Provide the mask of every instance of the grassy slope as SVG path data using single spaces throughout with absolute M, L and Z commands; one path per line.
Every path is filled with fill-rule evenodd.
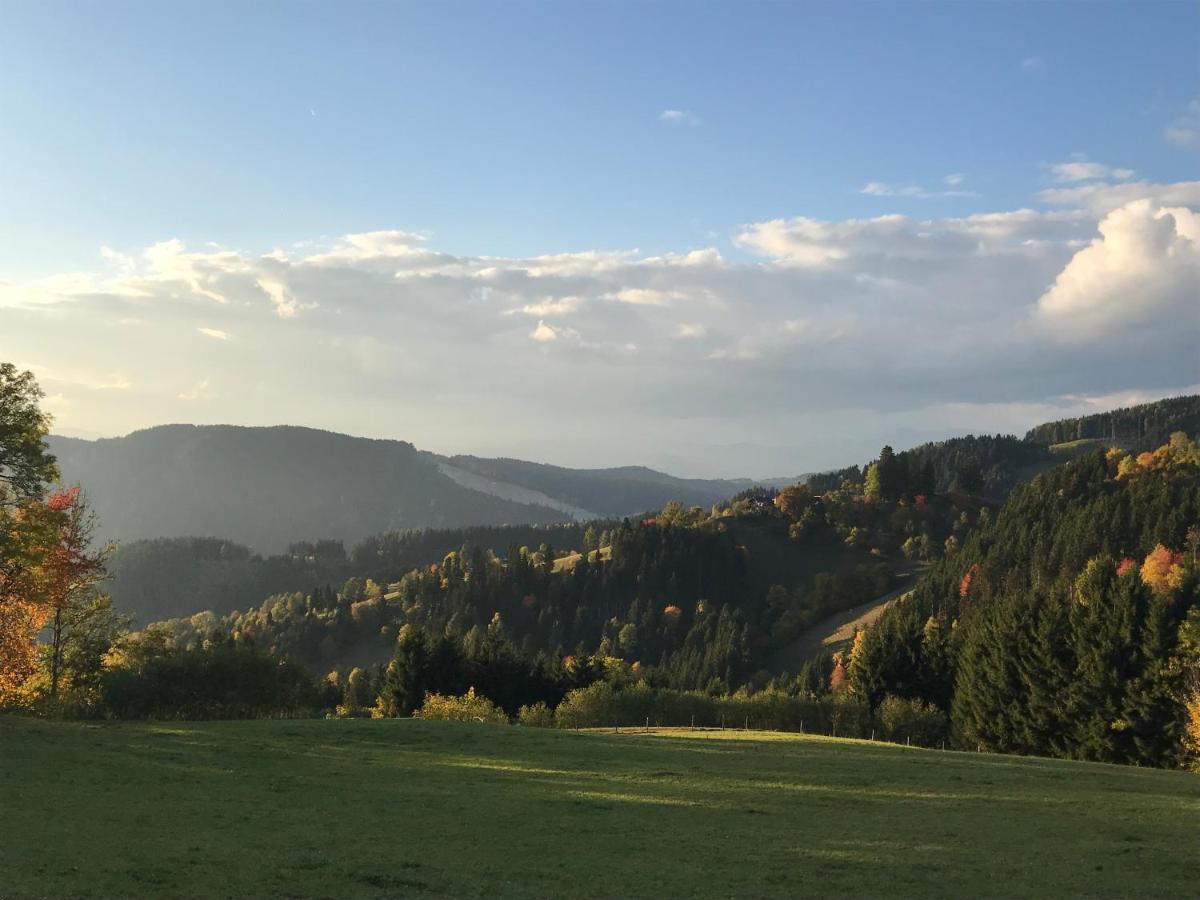
M 760 733 L 589 734 L 399 720 L 83 725 L 0 719 L 0 795 L 5 828 L 0 847 L 0 897 L 140 897 L 639 896 L 901 895 L 905 896 L 1086 895 L 1161 896 L 1193 894 L 1200 879 L 1194 841 L 1200 816 L 1200 779 L 1180 773 L 956 753 Z

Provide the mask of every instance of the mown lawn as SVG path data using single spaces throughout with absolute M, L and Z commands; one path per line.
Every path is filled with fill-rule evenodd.
M 1200 893 L 1200 778 L 1182 773 L 913 749 L 852 741 L 746 732 L 579 733 L 399 720 L 86 725 L 0 718 L 0 898 L 71 897 L 524 897 L 1074 896 L 1191 897 Z

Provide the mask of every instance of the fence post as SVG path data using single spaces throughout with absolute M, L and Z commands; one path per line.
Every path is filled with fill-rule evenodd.
M 875 730 L 873 729 L 872 728 L 870 740 L 873 741 L 875 740 Z
M 748 730 L 748 716 L 746 716 L 745 721 L 744 730 Z
M 649 717 L 647 717 L 646 720 L 646 733 L 649 733 Z
M 692 714 L 691 719 L 690 730 L 694 731 L 695 725 L 695 718 L 694 714 Z

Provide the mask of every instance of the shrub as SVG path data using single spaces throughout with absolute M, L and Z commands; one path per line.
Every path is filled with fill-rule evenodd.
M 665 689 L 654 689 L 641 682 L 616 692 L 607 682 L 597 682 L 588 687 L 570 691 L 555 712 L 555 724 L 561 728 L 577 728 L 650 725 L 684 727 L 691 725 L 708 728 L 724 727 L 806 732 L 851 737 L 867 737 L 870 727 L 869 712 L 865 704 L 850 695 L 828 698 L 795 697 L 775 689 L 721 696 Z
M 884 698 L 878 709 L 879 722 L 886 740 L 898 743 L 910 743 L 931 748 L 947 738 L 948 726 L 945 714 L 935 707 L 916 700 L 889 695 Z
M 532 727 L 552 727 L 554 723 L 554 713 L 545 703 L 540 701 L 534 704 L 521 706 L 518 715 L 518 721 L 520 725 Z
M 561 728 L 577 728 L 616 724 L 615 716 L 617 712 L 613 688 L 606 682 L 596 682 L 588 687 L 571 690 L 555 709 L 555 724 Z
M 476 695 L 473 686 L 465 694 L 457 697 L 431 693 L 426 693 L 422 708 L 413 713 L 414 717 L 432 720 L 461 721 L 476 721 L 499 724 L 508 724 L 508 716 L 487 698 Z

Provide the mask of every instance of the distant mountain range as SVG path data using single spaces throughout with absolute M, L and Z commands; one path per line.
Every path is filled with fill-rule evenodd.
M 248 545 L 260 553 L 280 552 L 295 539 L 334 538 L 351 544 L 384 531 L 412 528 L 541 523 L 628 516 L 659 508 L 672 499 L 706 507 L 754 484 L 748 480 L 679 479 L 647 468 L 573 469 L 509 459 L 486 459 L 469 456 L 446 457 L 418 450 L 409 442 L 361 438 L 308 428 L 169 425 L 138 431 L 124 437 L 93 440 L 54 436 L 47 439 L 66 483 L 82 483 L 100 519 L 101 538 L 116 540 L 185 536 L 217 536 Z
M 59 461 L 63 482 L 82 484 L 100 518 L 101 538 L 120 540 L 183 537 L 215 537 L 243 544 L 262 554 L 280 553 L 294 540 L 341 539 L 348 547 L 381 532 L 417 528 L 543 524 L 629 516 L 660 509 L 670 500 L 707 507 L 756 485 L 777 487 L 807 479 L 681 479 L 644 467 L 574 469 L 518 460 L 439 455 L 419 450 L 408 442 L 355 437 L 310 428 L 170 425 L 138 431 L 124 437 L 89 440 L 52 435 L 47 442 Z M 1200 433 L 1200 396 L 1189 395 L 1034 427 L 1021 443 L 1068 453 L 1085 451 L 1095 444 L 1118 443 L 1134 451 L 1164 444 L 1172 432 Z M 956 441 L 922 445 L 950 473 Z M 1024 477 L 1014 456 L 1005 485 Z M 835 488 L 843 472 L 828 478 Z

